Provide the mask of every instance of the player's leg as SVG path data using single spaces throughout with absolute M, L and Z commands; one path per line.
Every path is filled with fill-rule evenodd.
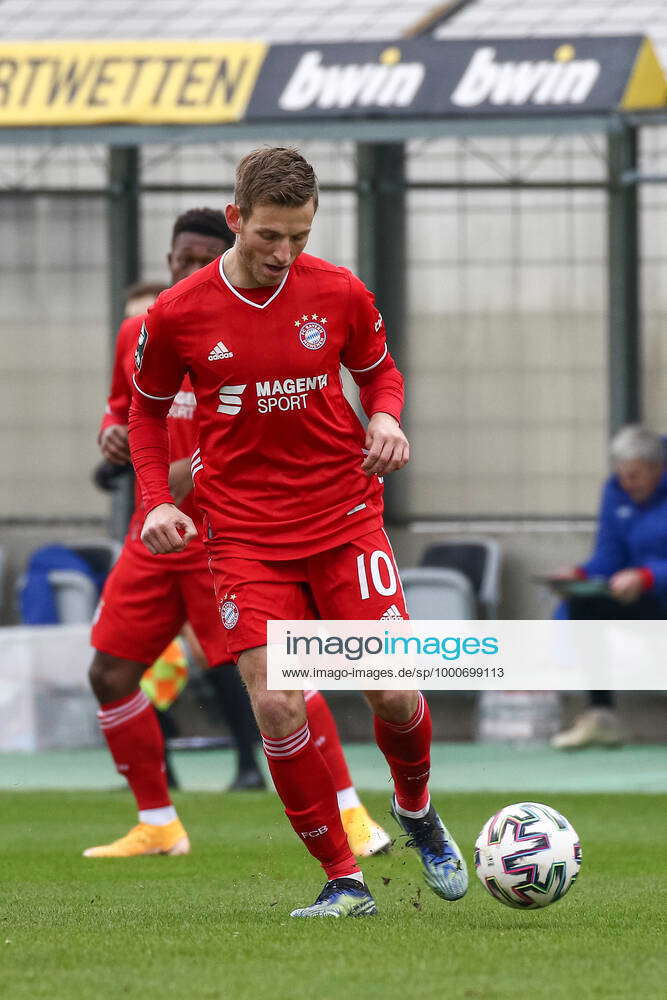
M 268 691 L 266 685 L 266 646 L 245 650 L 239 657 L 239 667 L 247 687 L 262 737 L 263 745 L 273 780 L 291 825 L 309 851 L 320 862 L 329 880 L 359 874 L 359 867 L 350 852 L 342 826 L 332 777 L 310 734 L 302 691 Z
M 170 582 L 168 568 L 146 567 L 125 549 L 108 578 L 92 630 L 91 641 L 96 650 L 90 669 L 91 686 L 100 704 L 98 716 L 103 735 L 119 772 L 126 778 L 137 804 L 139 822 L 126 836 L 117 841 L 85 850 L 86 857 L 124 857 L 151 854 L 185 854 L 190 848 L 188 838 L 175 810 L 168 789 L 164 756 L 164 739 L 154 708 L 139 686 L 142 675 L 178 629 L 183 617 L 183 609 Z
M 239 667 L 249 692 L 253 708 L 262 736 L 263 746 L 274 783 L 290 823 L 309 851 L 320 863 L 327 876 L 325 887 L 313 905 L 292 911 L 292 916 L 299 917 L 372 915 L 376 912 L 375 904 L 365 884 L 359 867 L 351 853 L 341 821 L 333 779 L 310 734 L 302 691 L 268 691 L 266 685 L 266 646 L 243 651 L 239 658 Z
M 333 778 L 342 822 L 352 853 L 359 857 L 367 857 L 387 851 L 391 845 L 391 837 L 374 821 L 361 801 L 353 782 L 342 747 L 335 719 L 324 697 L 319 691 L 309 690 L 304 693 L 308 722 L 312 739 L 322 755 Z
M 457 900 L 467 892 L 468 880 L 466 865 L 461 851 L 431 802 L 428 787 L 430 772 L 431 720 L 428 705 L 421 692 L 374 691 L 365 693 L 374 715 L 375 734 L 378 746 L 388 763 L 394 783 L 394 794 L 391 806 L 392 814 L 408 838 L 406 846 L 415 848 L 420 857 L 426 882 L 437 895 L 446 900 Z
M 207 677 L 216 694 L 216 699 L 232 737 L 237 755 L 236 774 L 228 790 L 235 791 L 262 790 L 266 787 L 265 780 L 257 760 L 255 748 L 259 734 L 248 696 L 235 664 L 231 663 L 224 663 L 210 670 Z
M 229 558 L 220 561 L 212 554 L 211 562 L 220 617 L 227 632 L 229 653 L 238 663 L 262 737 L 263 747 L 274 783 L 290 823 L 301 841 L 322 866 L 327 876 L 327 883 L 314 905 L 292 912 L 298 917 L 365 915 L 376 912 L 374 902 L 349 847 L 341 821 L 333 779 L 310 734 L 302 691 L 268 691 L 266 679 L 266 623 L 269 618 L 295 619 L 312 618 L 313 612 L 306 589 L 299 581 L 303 570 L 294 563 L 262 563 L 252 560 Z
M 427 884 L 441 897 L 452 900 L 460 898 L 467 889 L 467 872 L 463 856 L 432 805 L 428 789 L 432 728 L 429 707 L 422 694 L 416 691 L 366 692 L 366 697 L 373 712 L 376 741 L 388 764 L 394 783 L 392 813 L 420 856 Z M 319 616 L 326 619 L 379 620 L 386 618 L 409 618 L 392 549 L 385 532 L 380 529 L 338 548 L 311 558 L 309 575 Z
M 164 757 L 168 787 L 173 790 L 178 789 L 179 785 L 168 746 L 168 741 L 179 736 L 179 728 L 171 710 L 188 682 L 189 676 L 189 643 L 185 643 L 185 624 L 178 635 L 173 638 L 142 677 L 141 686 L 154 705 L 163 735 L 165 747 Z
M 227 650 L 226 632 L 221 622 L 216 604 L 212 578 L 207 563 L 203 561 L 182 576 L 181 591 L 186 606 L 191 635 L 189 641 L 193 641 L 201 663 L 207 670 L 207 679 L 216 696 L 216 700 L 234 742 L 237 756 L 235 778 L 229 790 L 242 790 L 263 789 L 265 785 L 264 777 L 257 761 L 255 749 L 259 736 L 247 693 L 239 675 L 236 665 L 230 662 Z

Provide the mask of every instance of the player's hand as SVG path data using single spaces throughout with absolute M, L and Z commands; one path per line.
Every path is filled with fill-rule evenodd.
M 368 424 L 365 445 L 369 451 L 361 467 L 364 472 L 369 476 L 375 475 L 382 476 L 404 467 L 409 459 L 409 443 L 397 420 L 389 414 L 378 412 L 373 415 Z
M 617 600 L 623 603 L 631 603 L 637 600 L 641 595 L 644 589 L 644 582 L 643 577 L 640 571 L 636 569 L 624 569 L 614 574 L 609 581 L 609 589 L 613 597 Z
M 128 429 L 127 425 L 112 425 L 105 428 L 100 436 L 99 445 L 101 452 L 105 459 L 113 464 L 120 465 L 124 465 L 130 463 L 130 454 L 128 440 Z
M 169 491 L 174 499 L 174 503 L 179 506 L 188 494 L 192 491 L 193 485 L 191 470 L 191 458 L 184 458 L 175 461 L 170 464 L 168 481 Z
M 192 520 L 174 505 L 169 503 L 163 503 L 151 510 L 145 520 L 141 535 L 141 540 L 151 554 L 156 555 L 182 551 L 190 541 L 198 535 L 197 530 Z

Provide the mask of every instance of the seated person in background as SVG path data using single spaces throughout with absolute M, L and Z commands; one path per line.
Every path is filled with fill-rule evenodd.
M 575 579 L 602 577 L 607 581 L 608 596 L 570 598 L 556 611 L 556 617 L 586 619 L 667 619 L 667 454 L 664 441 L 659 435 L 639 425 L 628 425 L 620 430 L 611 442 L 610 456 L 613 473 L 604 486 L 599 514 L 598 532 L 594 551 L 586 562 L 567 571 L 563 576 Z M 556 735 L 551 744 L 558 749 L 575 749 L 592 745 L 620 745 L 621 737 L 616 717 L 613 691 L 590 691 L 588 709 L 576 720 L 572 728 Z

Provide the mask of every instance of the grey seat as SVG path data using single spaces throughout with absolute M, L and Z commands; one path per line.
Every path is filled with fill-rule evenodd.
M 94 579 L 86 573 L 77 569 L 53 569 L 48 572 L 48 581 L 52 590 L 59 622 L 63 624 L 89 624 L 92 620 L 99 598 L 99 588 L 121 552 L 122 546 L 117 540 L 102 536 L 87 540 L 62 542 L 65 547 L 80 557 L 91 569 Z M 15 598 L 17 609 L 20 605 L 20 595 L 27 579 L 24 572 L 15 582 Z
M 64 624 L 86 624 L 91 622 L 99 599 L 98 591 L 92 580 L 87 576 L 74 570 L 53 570 L 48 575 L 49 582 L 53 589 L 59 620 Z M 118 541 L 104 536 L 88 540 L 68 542 L 67 547 L 87 562 L 98 578 L 106 577 L 119 555 L 122 547 Z
M 63 624 L 90 624 L 99 598 L 97 589 L 93 581 L 86 574 L 73 570 L 53 570 L 48 573 L 48 581 L 52 588 L 59 621 Z
M 433 544 L 427 547 L 420 560 L 420 566 L 456 570 L 465 575 L 472 587 L 478 605 L 474 617 L 497 618 L 500 599 L 501 548 L 496 540 L 479 536 L 467 536 L 459 538 L 450 538 Z
M 412 618 L 424 620 L 455 619 L 475 619 L 476 606 L 475 597 L 471 584 L 465 575 L 456 570 L 425 567 L 405 569 L 400 573 L 409 614 Z

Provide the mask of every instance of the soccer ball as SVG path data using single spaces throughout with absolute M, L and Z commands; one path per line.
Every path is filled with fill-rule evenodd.
M 563 897 L 577 878 L 581 863 L 581 848 L 577 833 L 567 819 L 550 806 L 533 802 L 523 802 L 507 806 L 491 817 L 482 828 L 475 845 L 474 860 L 478 878 L 493 897 L 509 907 L 533 909 L 547 906 Z

